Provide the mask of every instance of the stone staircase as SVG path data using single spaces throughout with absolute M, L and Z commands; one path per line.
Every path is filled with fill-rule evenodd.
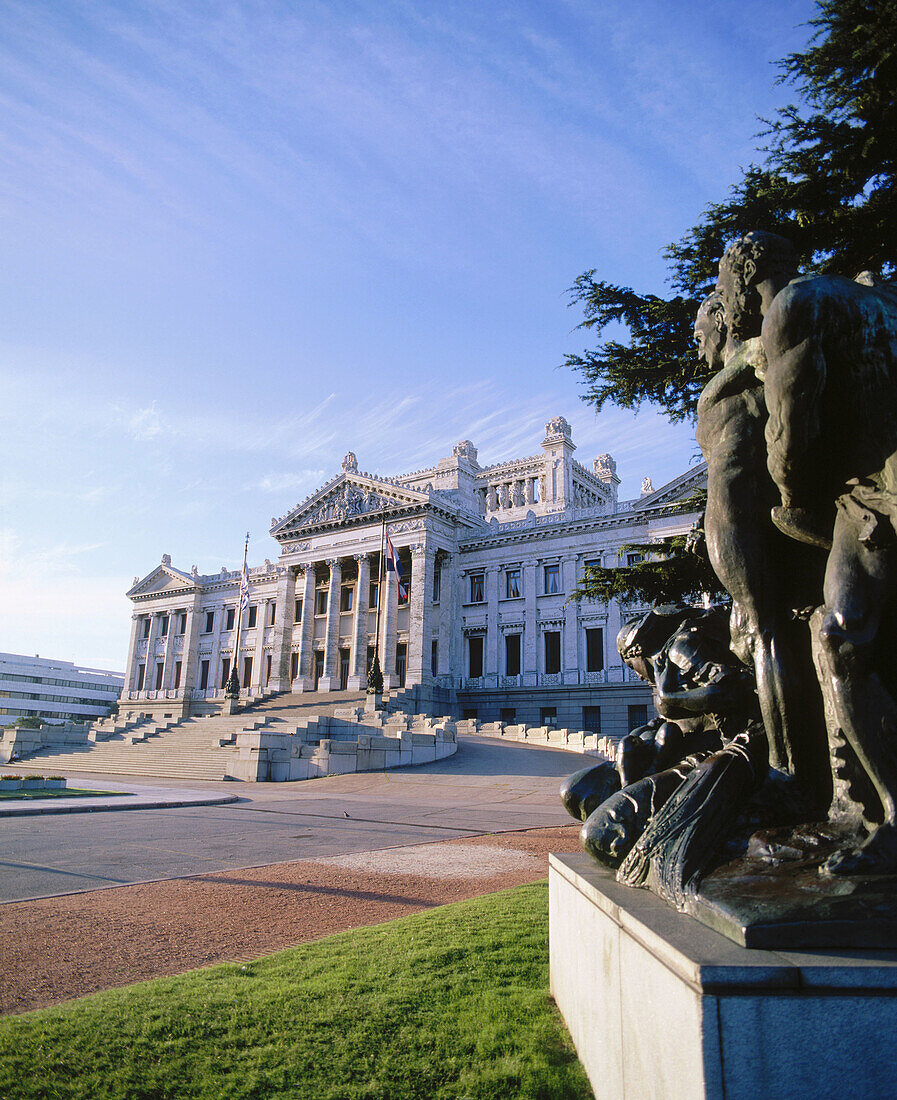
M 197 718 L 178 721 L 131 723 L 126 730 L 90 730 L 87 742 L 81 745 L 52 745 L 40 749 L 25 759 L 15 760 L 13 765 L 17 771 L 48 773 L 56 771 L 78 771 L 160 778 L 174 777 L 195 780 L 222 780 L 228 777 L 228 767 L 237 734 L 244 729 L 253 729 L 264 723 L 240 716 Z
M 504 738 L 612 758 L 614 746 L 607 739 L 582 731 L 434 717 L 430 714 L 409 712 L 417 700 L 409 693 L 395 691 L 381 712 L 365 713 L 365 692 L 279 694 L 245 707 L 240 713 L 158 721 L 146 718 L 104 720 L 87 727 L 43 727 L 39 730 L 18 730 L 0 737 L 0 761 L 8 760 L 17 771 L 50 774 L 67 771 L 195 780 L 283 781 L 358 770 L 372 770 L 439 759 L 456 751 L 457 733 Z
M 401 733 L 434 733 L 433 719 L 423 715 L 409 716 L 400 710 L 364 715 L 365 692 L 279 694 L 243 709 L 240 713 L 158 721 L 142 718 L 98 721 L 76 736 L 81 739 L 73 744 L 71 733 L 62 741 L 49 726 L 17 739 L 12 764 L 17 771 L 47 774 L 65 770 L 177 779 L 218 780 L 237 777 L 252 778 L 238 762 L 260 746 L 275 746 L 291 742 L 307 758 L 329 757 L 331 741 L 345 746 L 332 751 L 346 756 L 350 744 L 358 744 L 360 737 L 400 738 Z M 307 765 L 308 774 L 320 774 L 320 766 Z

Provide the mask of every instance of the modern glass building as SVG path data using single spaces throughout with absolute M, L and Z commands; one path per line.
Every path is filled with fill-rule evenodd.
M 71 662 L 0 652 L 0 725 L 10 725 L 24 718 L 39 718 L 46 722 L 83 721 L 89 722 L 108 715 L 112 706 L 118 700 L 124 684 L 124 673 L 80 667 Z

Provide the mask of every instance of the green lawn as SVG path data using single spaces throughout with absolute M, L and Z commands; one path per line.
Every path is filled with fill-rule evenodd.
M 102 791 L 73 788 L 57 788 L 28 790 L 23 788 L 10 791 L 0 791 L 0 800 L 26 800 L 74 797 L 120 796 L 128 792 Z
M 117 1097 L 140 1100 L 174 1097 L 241 1098 L 281 1097 L 338 1100 L 529 1098 L 556 1100 L 591 1097 L 589 1086 L 548 992 L 547 883 L 541 882 L 292 948 L 245 965 L 227 964 L 98 994 L 55 1008 L 0 1020 L 0 1097 Z

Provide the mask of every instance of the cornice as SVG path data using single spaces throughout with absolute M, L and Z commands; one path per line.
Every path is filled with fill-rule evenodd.
M 624 512 L 602 517 L 571 518 L 548 524 L 533 524 L 509 530 L 498 529 L 479 536 L 459 540 L 459 553 L 465 553 L 473 550 L 512 543 L 542 541 L 590 531 L 608 531 L 616 529 L 646 526 L 652 520 L 680 515 L 697 517 L 699 513 L 691 506 L 682 506 L 677 507 L 673 504 L 658 506 L 652 510 Z

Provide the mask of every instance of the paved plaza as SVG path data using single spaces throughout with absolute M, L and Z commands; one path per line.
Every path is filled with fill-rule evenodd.
M 461 737 L 457 756 L 435 764 L 376 773 L 355 774 L 287 784 L 183 783 L 164 781 L 175 802 L 184 788 L 238 795 L 239 801 L 224 805 L 187 806 L 130 811 L 112 810 L 4 818 L 0 823 L 4 840 L 0 862 L 0 901 L 4 902 L 288 861 L 347 855 L 489 833 L 571 824 L 558 799 L 558 786 L 566 775 L 595 759 L 575 753 L 475 737 Z M 71 784 L 129 789 L 128 783 L 83 774 L 68 776 Z

